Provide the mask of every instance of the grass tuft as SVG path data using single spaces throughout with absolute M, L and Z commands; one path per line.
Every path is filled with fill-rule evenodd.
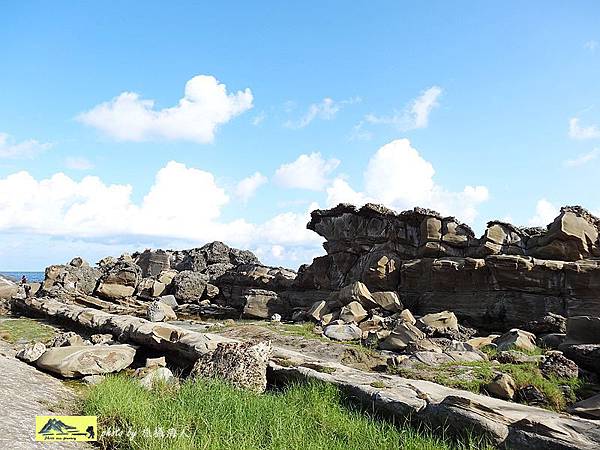
M 425 379 L 447 386 L 466 390 L 477 393 L 485 392 L 485 385 L 491 382 L 496 372 L 501 372 L 511 375 L 518 389 L 532 384 L 543 393 L 547 400 L 547 408 L 559 411 L 564 410 L 567 405 L 573 403 L 578 398 L 578 394 L 587 384 L 578 378 L 559 378 L 555 377 L 545 378 L 536 364 L 532 363 L 520 364 L 494 364 L 488 360 L 479 362 L 456 362 L 448 363 L 435 367 L 420 365 L 409 368 L 403 368 L 395 369 L 395 373 L 408 378 Z M 561 386 L 569 386 L 568 390 L 561 389 Z
M 0 338 L 10 343 L 17 343 L 40 342 L 47 343 L 54 337 L 56 333 L 55 329 L 36 320 L 25 318 L 8 318 L 0 321 Z
M 420 449 L 440 450 L 489 448 L 473 440 L 458 443 L 409 426 L 397 427 L 389 422 L 380 421 L 357 409 L 349 408 L 339 390 L 332 385 L 321 383 L 296 384 L 288 386 L 282 390 L 261 395 L 237 389 L 217 380 L 197 379 L 183 382 L 179 389 L 163 385 L 157 386 L 151 391 L 145 390 L 134 380 L 124 376 L 112 376 L 90 389 L 83 406 L 83 413 L 99 416 L 100 446 L 106 448 L 148 450 L 223 449 L 353 449 Z

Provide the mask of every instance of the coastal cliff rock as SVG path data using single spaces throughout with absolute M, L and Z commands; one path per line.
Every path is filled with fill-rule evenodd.
M 298 288 L 337 291 L 357 281 L 364 283 L 371 292 L 397 291 L 402 303 L 420 314 L 451 310 L 471 323 L 491 327 L 511 328 L 553 313 L 563 316 L 600 315 L 600 259 L 600 248 L 598 240 L 600 220 L 579 206 L 563 207 L 559 215 L 547 228 L 522 228 L 500 221 L 490 221 L 482 237 L 476 238 L 472 230 L 452 217 L 443 217 L 434 211 L 418 208 L 398 213 L 379 205 L 368 204 L 360 208 L 342 204 L 331 209 L 313 211 L 307 227 L 325 238 L 326 255 L 314 259 L 311 265 L 301 267 L 296 282 Z

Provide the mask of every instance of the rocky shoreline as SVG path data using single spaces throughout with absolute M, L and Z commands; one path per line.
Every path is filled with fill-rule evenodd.
M 166 356 L 165 363 L 138 368 L 139 377 L 174 379 L 166 365 L 177 366 L 195 375 L 224 377 L 235 384 L 262 392 L 267 385 L 266 370 L 282 378 L 311 377 L 333 382 L 397 416 L 413 415 L 434 425 L 441 416 L 458 429 L 472 427 L 502 445 L 526 444 L 532 448 L 590 448 L 600 444 L 597 422 L 540 410 L 527 405 L 552 406 L 546 393 L 516 377 L 520 366 L 564 392 L 569 412 L 591 419 L 600 419 L 600 395 L 596 395 L 600 373 L 600 220 L 581 207 L 564 207 L 548 228 L 523 228 L 493 220 L 480 238 L 457 219 L 419 208 L 398 213 L 378 205 L 367 204 L 360 209 L 348 204 L 313 212 L 307 227 L 325 238 L 325 254 L 296 270 L 263 265 L 253 253 L 215 242 L 190 250 L 152 250 L 101 259 L 94 267 L 78 257 L 66 264 L 46 267 L 44 282 L 25 288 L 0 279 L 0 298 L 10 299 L 12 311 L 58 321 L 85 336 L 71 335 L 47 347 L 37 343 L 21 350 L 19 358 L 62 377 L 90 377 L 118 371 L 132 365 L 145 350 Z M 165 322 L 181 319 L 220 321 L 250 319 L 274 322 L 312 323 L 314 336 L 335 343 L 354 343 L 378 353 L 388 374 L 362 373 L 340 364 L 315 360 L 263 342 L 242 343 L 222 336 L 188 331 Z M 480 386 L 484 396 L 398 376 L 451 367 L 460 367 L 462 377 L 482 368 L 494 374 Z M 372 389 L 372 383 L 395 386 L 393 391 Z M 587 394 L 572 389 L 585 384 L 595 388 Z

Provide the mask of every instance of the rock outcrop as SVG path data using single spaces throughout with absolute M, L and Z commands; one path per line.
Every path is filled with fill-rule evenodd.
M 600 270 L 599 219 L 580 207 L 563 207 L 559 215 L 547 228 L 521 228 L 499 221 L 491 221 L 482 237 L 476 238 L 472 230 L 452 217 L 443 217 L 434 211 L 419 208 L 398 213 L 378 205 L 368 204 L 360 208 L 342 204 L 332 209 L 314 211 L 307 227 L 325 238 L 326 255 L 315 258 L 311 264 L 300 268 L 295 286 L 299 289 L 338 291 L 357 281 L 364 283 L 371 292 L 388 291 L 397 292 L 404 306 L 419 314 L 424 314 L 449 309 L 470 323 L 491 328 L 510 329 L 534 320 L 541 320 L 550 313 L 566 316 L 585 315 L 600 316 Z
M 375 412 L 391 416 L 400 424 L 407 419 L 445 428 L 457 433 L 474 432 L 487 437 L 499 446 L 510 448 L 551 449 L 586 449 L 600 447 L 600 429 L 595 421 L 585 419 L 450 388 L 426 381 L 407 379 L 399 376 L 363 371 L 330 361 L 324 361 L 282 348 L 273 348 L 273 354 L 270 358 L 268 375 L 277 382 L 302 379 L 314 379 L 333 384 Z M 14 308 L 32 315 L 40 315 L 96 333 L 110 333 L 121 340 L 157 350 L 162 354 L 175 355 L 173 360 L 184 365 L 202 359 L 211 360 L 220 343 L 233 341 L 224 337 L 190 331 L 173 325 L 152 323 L 140 318 L 113 314 L 63 303 L 51 298 L 25 298 L 14 300 Z M 52 350 L 65 351 L 78 347 L 61 347 Z M 584 405 L 587 412 L 595 406 Z M 116 346 L 108 346 L 95 349 L 109 349 Z
M 81 377 L 89 375 L 100 375 L 110 373 L 117 372 L 129 366 L 133 361 L 136 350 L 132 347 L 128 345 L 94 346 L 84 346 L 53 347 L 47 350 L 35 361 L 37 367 L 60 375 L 67 378 Z
M 246 343 L 219 343 L 213 353 L 203 355 L 197 360 L 192 370 L 192 375 L 223 379 L 238 387 L 252 390 L 259 393 L 264 392 L 267 386 L 266 374 L 268 362 L 272 354 L 272 348 L 270 342 Z
M 45 278 L 42 284 L 42 291 L 47 292 L 58 289 L 62 289 L 70 292 L 77 291 L 89 295 L 93 293 L 102 274 L 100 270 L 91 266 L 80 258 L 74 258 L 69 264 L 61 265 L 53 265 L 46 268 L 45 273 Z

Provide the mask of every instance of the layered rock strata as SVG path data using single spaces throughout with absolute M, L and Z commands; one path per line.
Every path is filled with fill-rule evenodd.
M 311 265 L 301 267 L 295 284 L 297 288 L 336 291 L 356 281 L 362 281 L 371 291 L 398 291 L 404 305 L 419 315 L 449 309 L 474 325 L 507 329 L 553 313 L 565 316 L 600 315 L 600 269 L 599 220 L 581 207 L 563 207 L 559 215 L 547 228 L 521 228 L 499 221 L 491 221 L 482 237 L 476 238 L 472 230 L 452 217 L 443 217 L 436 212 L 419 208 L 398 213 L 378 205 L 369 204 L 359 209 L 349 205 L 339 205 L 331 210 L 314 210 L 307 227 L 325 238 L 326 255 L 314 259 Z

